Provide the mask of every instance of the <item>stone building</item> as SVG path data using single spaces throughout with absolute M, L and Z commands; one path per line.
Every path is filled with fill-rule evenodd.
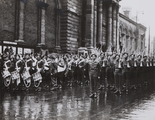
M 104 51 L 107 50 L 111 51 L 114 50 L 120 50 L 121 46 L 122 46 L 128 50 L 139 50 L 144 48 L 145 33 L 146 27 L 133 21 L 124 15 L 119 13 L 119 0 L 0 0 L 0 5 L 1 9 L 0 14 L 0 41 L 8 41 L 17 43 L 17 47 L 43 48 L 47 48 L 51 51 L 56 51 L 69 52 L 76 53 L 79 47 L 86 47 L 90 49 L 97 47 L 102 47 Z M 133 43 L 130 47 L 129 43 Z
M 129 53 L 132 52 L 132 53 L 135 52 L 140 53 L 138 52 L 143 52 L 145 50 L 146 52 L 145 47 L 145 39 L 146 27 L 141 24 L 137 23 L 129 18 L 129 16 L 121 14 L 120 12 L 119 14 L 119 37 L 117 42 L 118 46 L 117 44 L 117 50 L 120 50 L 121 49 Z

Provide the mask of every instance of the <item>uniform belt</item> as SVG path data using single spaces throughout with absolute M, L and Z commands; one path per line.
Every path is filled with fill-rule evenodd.
M 117 68 L 115 68 L 116 71 L 117 69 L 117 71 L 121 69 Z
M 98 69 L 90 69 L 90 71 L 94 71 Z

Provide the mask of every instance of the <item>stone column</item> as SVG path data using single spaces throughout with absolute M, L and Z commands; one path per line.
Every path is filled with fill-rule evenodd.
M 93 46 L 96 47 L 96 43 L 97 39 L 96 40 L 97 34 L 97 0 L 94 0 L 94 29 L 93 33 L 94 31 L 93 40 Z
M 116 32 L 116 42 L 117 50 L 118 52 L 119 46 L 119 5 L 116 5 L 116 25 L 117 23 Z
M 55 24 L 56 22 L 55 27 L 56 32 L 55 39 L 56 39 L 55 44 L 56 45 L 55 48 L 58 53 L 60 50 L 60 22 L 61 24 L 60 19 L 60 12 L 59 14 L 58 10 L 61 9 L 60 1 L 58 0 L 58 2 L 56 6 L 56 10 L 57 12 L 55 14 Z
M 56 14 L 56 26 L 55 24 L 56 29 L 55 27 L 56 33 L 56 37 L 55 35 L 56 38 L 56 42 L 55 40 L 56 44 L 55 48 L 58 52 L 60 49 L 60 15 L 58 14 Z
M 113 7 L 112 18 L 112 41 L 113 45 L 115 48 L 116 50 L 117 46 L 117 37 L 116 39 L 117 35 L 117 16 L 116 12 L 117 14 L 116 9 L 116 5 L 117 4 L 113 3 Z
M 108 10 L 108 31 L 107 42 L 107 46 L 110 51 L 111 51 L 112 39 L 112 5 L 113 4 L 109 3 Z
M 19 36 L 17 42 L 24 42 L 24 15 L 25 3 L 22 1 L 20 1 L 19 5 L 20 3 L 19 8 L 20 8 L 19 11 Z
M 103 17 L 102 12 L 103 12 L 102 5 L 102 0 L 99 0 L 98 3 L 98 15 L 97 24 L 98 22 L 97 27 L 97 42 L 101 44 L 102 44 L 102 21 Z
M 39 44 L 44 45 L 45 45 L 45 9 L 41 9 L 41 43 Z
M 92 48 L 93 46 L 93 30 L 94 24 L 93 26 L 94 21 L 93 23 L 94 19 L 94 0 L 87 0 L 86 11 L 86 28 L 85 37 L 86 45 L 85 46 L 89 48 Z

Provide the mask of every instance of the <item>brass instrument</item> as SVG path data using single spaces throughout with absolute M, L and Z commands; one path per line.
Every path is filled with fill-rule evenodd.
M 152 68 L 152 62 L 150 60 L 150 65 Z
M 119 61 L 118 68 L 122 68 L 121 63 L 121 58 Z
M 141 59 L 140 66 L 141 67 L 143 67 L 142 61 L 143 62 Z
M 155 66 L 155 60 L 153 60 L 153 66 Z
M 149 60 L 147 59 L 146 63 L 147 61 L 147 67 L 149 67 Z
M 105 67 L 105 61 L 103 61 L 102 67 Z
M 134 62 L 134 67 L 137 67 L 136 58 Z
M 127 68 L 130 68 L 129 59 L 127 61 Z

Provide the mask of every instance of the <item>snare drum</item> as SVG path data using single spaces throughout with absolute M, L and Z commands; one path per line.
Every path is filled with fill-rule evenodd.
M 42 80 L 42 76 L 41 76 L 40 72 L 37 72 L 32 75 L 34 81 L 41 81 Z
M 15 71 L 11 73 L 11 77 L 13 81 L 14 80 L 20 79 L 20 76 L 18 72 L 16 71 Z
M 3 78 L 6 78 L 12 75 L 10 73 L 8 70 L 4 70 L 6 71 L 3 71 Z
M 23 79 L 24 80 L 25 80 L 31 77 L 30 73 L 28 72 L 30 71 L 26 71 L 21 75 Z

